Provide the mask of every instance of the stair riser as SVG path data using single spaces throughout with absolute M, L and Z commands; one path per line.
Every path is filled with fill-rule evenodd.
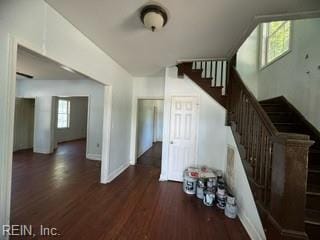
M 320 156 L 319 154 L 315 154 L 309 153 L 309 157 L 308 155 L 309 161 L 308 159 L 309 163 L 309 166 L 320 166 Z
M 278 131 L 282 132 L 295 133 L 303 133 L 303 131 L 299 129 L 295 126 L 287 125 L 276 125 L 275 123 L 275 127 L 276 127 Z
M 320 211 L 320 196 L 312 195 L 307 195 L 306 206 L 309 209 L 317 210 Z
M 269 119 L 270 118 L 272 122 L 283 123 L 291 122 L 292 121 L 288 115 L 269 115 Z
M 285 112 L 287 111 L 286 107 L 285 107 L 281 105 L 262 105 L 263 109 L 267 112 Z
M 320 173 L 316 172 L 317 173 L 311 172 L 309 172 L 308 175 L 308 184 L 316 185 L 320 185 Z M 320 202 L 319 203 L 320 205 Z
M 310 240 L 315 240 L 319 239 L 320 233 L 320 226 L 310 224 L 306 223 L 308 224 L 305 224 L 307 234 L 308 234 Z

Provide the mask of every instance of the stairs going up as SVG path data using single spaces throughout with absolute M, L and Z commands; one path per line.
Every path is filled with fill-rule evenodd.
M 306 232 L 309 236 L 310 240 L 316 239 L 320 239 L 320 135 L 319 131 L 308 122 L 296 108 L 292 105 L 283 97 L 279 97 L 259 102 L 277 129 L 281 132 L 299 133 L 309 135 L 311 140 L 316 141 L 310 148 L 308 158 L 308 176 L 306 198 L 305 221 Z
M 227 102 L 227 98 L 225 94 L 224 94 L 227 82 L 227 70 L 228 68 L 227 61 L 215 61 L 214 60 L 210 61 L 188 62 L 177 64 L 179 77 L 187 76 L 195 83 L 220 104 L 226 108 Z

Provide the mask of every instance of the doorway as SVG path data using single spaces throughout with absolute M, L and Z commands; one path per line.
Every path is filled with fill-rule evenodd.
M 15 103 L 15 107 L 14 130 L 14 136 L 13 151 L 15 152 L 21 150 L 33 149 L 34 129 L 34 119 L 35 103 L 35 99 L 29 98 L 16 98 Z
M 55 131 L 54 135 L 55 143 L 55 148 L 59 147 L 59 144 L 68 142 L 73 141 L 81 141 L 86 142 L 86 145 L 88 146 L 87 141 L 87 132 L 89 131 L 88 120 L 88 97 L 80 96 L 62 97 L 58 96 L 54 98 L 54 106 L 55 116 L 54 127 Z M 86 148 L 86 152 L 88 151 L 88 147 Z
M 137 140 L 136 144 L 137 160 L 137 164 L 153 166 L 159 168 L 161 167 L 162 149 L 163 122 L 163 113 L 164 103 L 162 99 L 138 99 L 137 114 Z

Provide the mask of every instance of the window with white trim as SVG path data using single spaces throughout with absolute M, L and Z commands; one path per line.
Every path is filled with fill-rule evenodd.
M 69 128 L 70 126 L 70 100 L 63 99 L 59 99 L 58 102 L 57 120 L 57 128 Z
M 261 68 L 273 62 L 278 59 L 285 54 L 290 51 L 291 24 L 291 21 L 275 21 L 277 22 L 263 23 L 261 27 L 262 31 L 261 32 L 261 57 L 260 62 Z

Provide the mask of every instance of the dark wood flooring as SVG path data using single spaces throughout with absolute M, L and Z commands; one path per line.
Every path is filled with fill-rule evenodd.
M 32 239 L 60 239 L 75 240 L 84 239 L 88 240 L 117 239 L 181 239 L 185 240 L 192 239 L 249 239 L 239 220 L 232 220 L 225 217 L 222 212 L 214 208 L 205 207 L 199 200 L 183 193 L 181 183 L 171 182 L 158 182 L 160 168 L 143 165 L 131 166 L 110 184 L 105 185 L 99 184 L 100 165 L 98 161 L 85 160 L 85 142 L 80 141 L 61 144 L 56 153 L 48 155 L 35 154 L 30 151 L 19 151 L 14 154 L 12 190 L 12 205 L 11 220 L 12 224 L 32 224 L 36 234 L 40 225 L 58 228 L 60 237 L 36 237 Z M 27 239 L 27 237 L 20 237 L 15 239 Z
M 161 168 L 161 164 L 162 148 L 162 142 L 155 142 L 151 148 L 149 149 L 137 159 L 137 164 L 152 166 L 159 168 Z

